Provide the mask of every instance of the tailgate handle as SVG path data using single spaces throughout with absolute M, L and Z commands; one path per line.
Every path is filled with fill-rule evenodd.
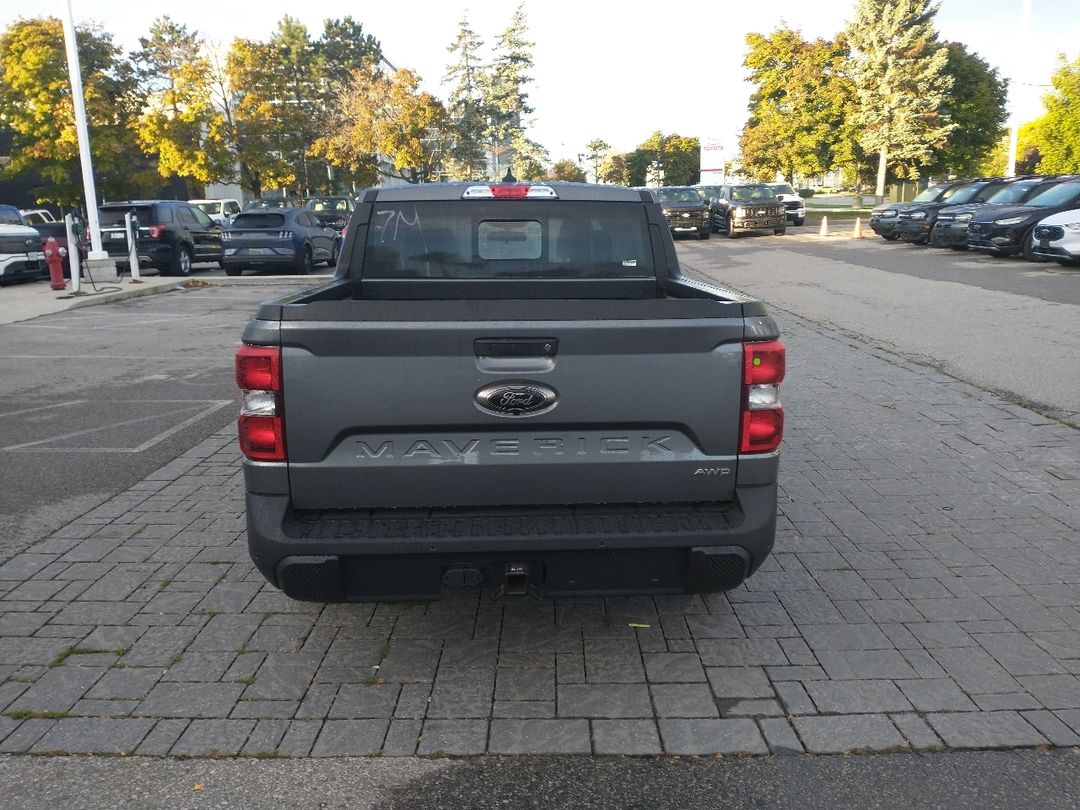
M 490 373 L 541 373 L 551 371 L 555 365 L 555 358 L 558 351 L 558 340 L 553 338 L 541 338 L 537 339 L 475 339 L 474 350 L 479 371 Z

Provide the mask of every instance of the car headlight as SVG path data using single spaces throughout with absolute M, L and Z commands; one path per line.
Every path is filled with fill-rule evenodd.
M 926 219 L 927 215 L 926 212 L 920 211 L 916 212 L 912 212 L 909 217 L 914 220 L 921 220 Z
M 898 212 L 894 209 L 886 209 L 882 210 L 877 210 L 872 212 L 874 216 L 878 216 L 882 218 L 887 218 L 896 217 Z
M 1074 222 L 1072 223 L 1068 223 L 1063 225 L 1064 228 L 1070 230 L 1080 230 L 1080 222 Z
M 733 213 L 736 218 L 740 218 L 745 217 L 746 209 L 740 206 L 735 208 Z
M 972 214 L 968 213 L 955 215 L 954 220 L 956 222 L 969 222 L 972 218 Z
M 1018 224 L 1024 221 L 1026 217 L 1022 216 L 1015 216 L 1003 219 L 995 220 L 994 223 L 998 225 L 1013 225 Z

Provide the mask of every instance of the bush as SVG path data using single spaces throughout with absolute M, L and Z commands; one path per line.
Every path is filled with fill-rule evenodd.
M 799 196 L 805 199 L 809 199 L 815 195 L 815 189 L 809 188 L 796 189 Z

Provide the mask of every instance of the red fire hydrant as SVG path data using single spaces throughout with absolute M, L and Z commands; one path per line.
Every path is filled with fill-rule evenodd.
M 63 258 L 61 255 L 61 249 L 55 238 L 50 236 L 46 241 L 45 248 L 45 257 L 49 270 L 52 290 L 62 290 L 66 289 L 66 285 L 63 275 Z

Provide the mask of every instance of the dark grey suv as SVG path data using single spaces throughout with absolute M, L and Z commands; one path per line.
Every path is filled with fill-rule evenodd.
M 217 262 L 220 266 L 223 256 L 222 227 L 197 207 L 186 202 L 171 200 L 138 200 L 103 204 L 99 209 L 99 215 L 103 249 L 123 267 L 127 267 L 129 251 L 125 228 L 125 214 L 130 211 L 137 219 L 137 252 L 140 268 L 154 267 L 163 275 L 188 276 L 192 271 L 192 265 L 197 262 Z

